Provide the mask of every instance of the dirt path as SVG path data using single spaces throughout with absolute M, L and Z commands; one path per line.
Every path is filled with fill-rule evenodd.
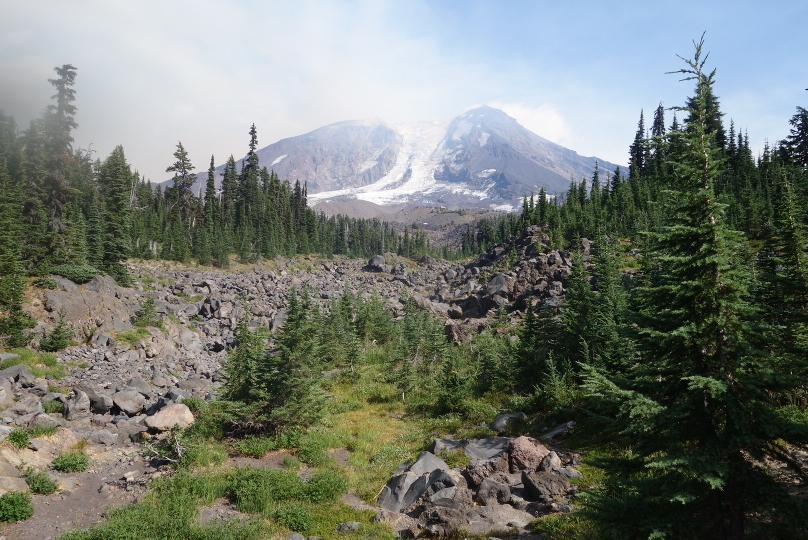
M 83 473 L 53 475 L 61 484 L 74 488 L 46 496 L 42 495 L 32 495 L 35 512 L 33 517 L 24 521 L 0 526 L 0 539 L 13 540 L 51 540 L 69 531 L 79 528 L 84 528 L 101 521 L 108 510 L 132 503 L 145 493 L 145 473 L 149 469 L 146 463 L 136 458 L 134 462 L 118 462 L 105 467 Z M 132 471 L 137 472 L 132 482 L 123 481 L 124 474 Z

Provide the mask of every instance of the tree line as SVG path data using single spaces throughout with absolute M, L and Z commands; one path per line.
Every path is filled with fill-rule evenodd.
M 131 257 L 182 261 L 227 268 L 233 255 L 241 262 L 251 263 L 261 258 L 316 253 L 326 257 L 338 254 L 362 258 L 389 251 L 415 258 L 428 254 L 450 258 L 458 255 L 446 246 L 431 246 L 424 230 L 413 225 L 402 232 L 383 220 L 353 218 L 343 215 L 327 216 L 308 207 L 306 185 L 280 179 L 276 173 L 258 165 L 256 126 L 249 129 L 249 153 L 239 165 L 232 156 L 227 160 L 218 190 L 213 155 L 204 192 L 193 194 L 194 168 L 182 143 L 177 144 L 173 162 L 166 170 L 174 176 L 169 187 L 155 186 L 128 163 L 122 146 L 118 146 L 103 160 L 95 158 L 92 150 L 73 147 L 73 131 L 78 127 L 75 89 L 76 67 L 67 63 L 55 69 L 53 102 L 21 132 L 13 118 L 0 111 L 0 315 L 0 340 L 11 346 L 23 344 L 31 337 L 23 331 L 34 323 L 21 309 L 27 276 L 60 275 L 81 283 L 102 272 L 113 276 L 121 285 L 131 282 L 123 262 Z

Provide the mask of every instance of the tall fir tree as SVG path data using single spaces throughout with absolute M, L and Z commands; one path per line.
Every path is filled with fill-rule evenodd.
M 806 527 L 806 513 L 763 468 L 767 456 L 782 454 L 782 448 L 771 443 L 777 438 L 794 443 L 808 442 L 808 426 L 795 424 L 777 415 L 773 396 L 795 381 L 790 373 L 779 371 L 769 358 L 753 347 L 755 314 L 748 304 L 749 273 L 743 254 L 743 237 L 725 225 L 724 206 L 717 201 L 713 185 L 723 166 L 722 151 L 710 122 L 715 116 L 711 101 L 714 72 L 704 73 L 703 39 L 696 45 L 695 55 L 679 73 L 696 82 L 696 94 L 687 101 L 688 129 L 682 136 L 683 156 L 674 166 L 678 173 L 667 201 L 667 224 L 651 235 L 648 253 L 656 268 L 654 277 L 638 290 L 641 309 L 637 337 L 642 358 L 620 379 L 611 379 L 588 367 L 587 388 L 615 414 L 617 428 L 632 441 L 632 452 L 623 457 L 596 461 L 608 473 L 604 487 L 591 498 L 590 515 L 625 538 L 687 538 L 740 540 L 750 534 L 778 538 L 778 526 Z

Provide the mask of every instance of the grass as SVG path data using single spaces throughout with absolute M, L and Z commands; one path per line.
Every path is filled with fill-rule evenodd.
M 16 428 L 10 432 L 6 438 L 6 441 L 16 448 L 21 449 L 27 447 L 30 443 L 30 435 L 27 430 Z
M 55 470 L 68 473 L 75 472 L 84 472 L 89 466 L 90 460 L 89 456 L 80 451 L 74 451 L 69 453 L 61 454 L 52 461 L 52 465 Z
M 30 429 L 30 436 L 33 438 L 46 437 L 50 437 L 56 434 L 58 430 L 58 426 L 38 424 L 31 428 Z
M 59 363 L 56 356 L 50 353 L 38 353 L 30 349 L 22 348 L 7 351 L 18 355 L 19 357 L 0 362 L 0 370 L 2 370 L 20 364 L 24 364 L 35 377 L 42 378 L 49 376 L 59 380 L 67 375 L 67 369 L 63 364 Z
M 266 437 L 247 437 L 247 438 L 239 440 L 233 443 L 233 448 L 241 454 L 247 456 L 257 458 L 263 457 L 269 452 L 277 449 L 277 445 L 274 438 Z
M 144 328 L 136 328 L 132 330 L 123 330 L 116 332 L 115 337 L 120 341 L 128 344 L 133 349 L 137 348 L 142 340 L 151 336 L 150 331 Z

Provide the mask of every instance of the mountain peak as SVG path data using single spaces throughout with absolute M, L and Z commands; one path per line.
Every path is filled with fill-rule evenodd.
M 428 121 L 391 125 L 379 118 L 341 121 L 317 129 L 305 134 L 284 139 L 257 151 L 261 166 L 273 169 L 283 180 L 307 182 L 310 203 L 315 205 L 325 201 L 341 201 L 341 207 L 350 207 L 350 201 L 364 201 L 377 205 L 403 207 L 440 205 L 452 208 L 478 208 L 512 210 L 520 206 L 522 197 L 537 192 L 543 187 L 551 194 L 563 193 L 568 189 L 571 178 L 590 178 L 597 162 L 602 169 L 616 166 L 594 157 L 584 157 L 531 132 L 502 110 L 484 104 L 472 106 L 453 119 Z M 205 175 L 199 174 L 197 181 L 201 186 Z

